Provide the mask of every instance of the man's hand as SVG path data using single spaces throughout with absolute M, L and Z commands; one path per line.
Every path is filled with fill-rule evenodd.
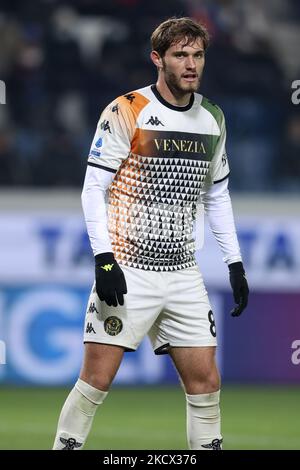
M 98 296 L 101 301 L 105 301 L 107 305 L 116 307 L 118 303 L 121 305 L 125 304 L 123 295 L 127 293 L 126 281 L 123 272 L 114 257 L 113 253 L 108 252 L 106 253 L 102 253 L 95 256 L 95 271 L 96 291 Z
M 229 265 L 229 272 L 230 282 L 233 292 L 234 300 L 238 305 L 230 312 L 233 317 L 239 316 L 243 311 L 246 307 L 248 303 L 248 298 L 249 290 L 247 280 L 245 274 L 244 268 L 242 262 L 236 262 Z

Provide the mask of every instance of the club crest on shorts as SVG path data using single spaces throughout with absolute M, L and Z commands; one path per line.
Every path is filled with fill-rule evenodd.
M 115 316 L 111 316 L 107 318 L 104 323 L 104 328 L 106 333 L 112 336 L 116 336 L 117 335 L 122 331 L 123 325 L 122 320 Z

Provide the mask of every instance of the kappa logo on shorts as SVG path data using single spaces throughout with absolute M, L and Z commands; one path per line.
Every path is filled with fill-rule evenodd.
M 123 326 L 122 320 L 115 316 L 110 316 L 112 317 L 109 317 L 105 320 L 104 325 L 105 332 L 111 336 L 115 336 L 119 334 L 122 330 Z
M 89 305 L 88 313 L 92 313 L 96 312 L 98 315 L 99 313 L 96 307 L 94 302 L 91 302 L 90 307 Z
M 92 333 L 96 334 L 95 329 L 94 331 L 93 324 L 90 322 L 88 322 L 86 328 L 86 333 Z

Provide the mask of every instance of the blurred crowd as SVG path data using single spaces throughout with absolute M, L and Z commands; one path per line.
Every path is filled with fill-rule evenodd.
M 226 116 L 228 136 L 227 147 L 231 168 L 231 190 L 236 191 L 267 191 L 300 192 L 300 105 L 291 104 L 292 82 L 300 78 L 300 0 L 105 0 L 75 0 L 71 1 L 49 0 L 0 0 L 0 79 L 6 83 L 6 104 L 0 104 L 0 186 L 5 187 L 77 187 L 82 185 L 88 151 L 101 110 L 116 96 L 155 82 L 156 71 L 149 58 L 151 32 L 163 20 L 171 16 L 190 16 L 201 21 L 207 26 L 212 39 L 207 54 L 205 73 L 200 92 L 221 106 Z

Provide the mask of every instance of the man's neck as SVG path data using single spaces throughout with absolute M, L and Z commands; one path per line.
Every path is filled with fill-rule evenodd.
M 158 79 L 156 83 L 156 87 L 161 96 L 165 99 L 164 100 L 173 105 L 181 107 L 187 106 L 190 102 L 192 92 L 188 92 L 184 94 L 178 95 L 173 91 L 171 91 L 167 84 L 163 81 Z

